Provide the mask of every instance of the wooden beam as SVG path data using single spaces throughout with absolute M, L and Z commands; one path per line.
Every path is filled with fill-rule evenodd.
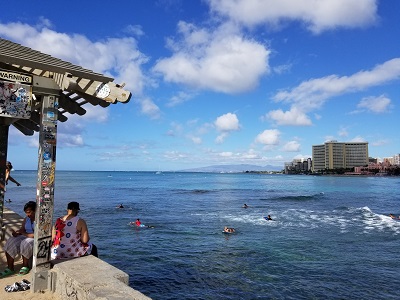
M 79 105 L 79 104 L 74 101 L 70 100 L 70 99 L 67 95 L 63 94 L 61 94 L 59 100 L 59 105 L 66 111 L 71 114 L 75 114 L 75 113 L 82 116 L 83 115 L 86 113 L 86 110 Z
M 80 78 L 68 75 L 69 76 L 64 76 L 62 87 L 63 90 L 76 93 L 80 92 L 99 99 L 109 102 L 113 103 L 117 102 L 121 102 L 128 103 L 131 97 L 131 93 L 122 89 L 119 85 L 111 82 L 106 82 L 94 81 L 84 78 Z M 82 98 L 86 98 L 83 95 L 82 93 Z
M 23 126 L 17 122 L 15 122 L 14 121 L 13 126 L 17 129 L 22 133 L 27 136 L 33 136 L 34 132 L 34 130 L 26 128 L 27 127 Z

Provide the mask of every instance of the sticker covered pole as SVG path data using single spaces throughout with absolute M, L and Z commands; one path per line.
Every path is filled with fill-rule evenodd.
M 33 291 L 36 292 L 42 290 L 48 289 L 51 283 L 50 264 L 50 251 L 52 240 L 52 223 L 54 207 L 54 197 L 56 158 L 57 125 L 58 113 L 58 97 L 54 95 L 48 95 L 43 97 L 40 129 L 39 136 L 38 165 L 38 175 L 36 199 L 37 204 L 33 258 Z

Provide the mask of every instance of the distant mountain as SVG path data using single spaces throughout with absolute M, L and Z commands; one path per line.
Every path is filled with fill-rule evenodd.
M 246 164 L 240 164 L 238 165 L 215 165 L 204 167 L 188 169 L 180 170 L 180 172 L 198 172 L 221 173 L 237 173 L 249 171 L 280 171 L 284 168 L 278 166 L 274 166 L 270 165 L 262 166 Z

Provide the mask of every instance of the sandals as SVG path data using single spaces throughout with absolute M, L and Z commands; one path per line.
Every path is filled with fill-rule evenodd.
M 30 270 L 28 267 L 22 267 L 19 272 L 19 273 L 17 274 L 22 276 L 28 274 Z
M 24 279 L 20 282 L 15 282 L 15 283 L 11 285 L 7 285 L 5 288 L 5 291 L 8 292 L 12 292 L 25 291 L 30 289 L 30 287 L 31 283 L 28 280 Z
M 0 274 L 0 278 L 4 278 L 14 274 L 16 272 L 12 270 L 11 270 L 8 268 L 7 268 L 2 272 Z

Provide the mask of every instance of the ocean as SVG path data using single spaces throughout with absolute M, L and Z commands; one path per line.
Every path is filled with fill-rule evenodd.
M 56 171 L 54 218 L 65 214 L 67 202 L 78 201 L 81 207 L 80 216 L 87 221 L 91 239 L 98 246 L 100 258 L 129 274 L 131 287 L 154 299 L 384 299 L 399 299 L 400 273 L 400 222 L 389 218 L 389 213 L 400 215 L 400 177 L 365 177 L 241 174 L 150 172 L 82 172 Z M 21 184 L 21 188 L 9 183 L 5 198 L 13 200 L 5 206 L 23 215 L 22 207 L 26 201 L 35 199 L 37 171 L 17 171 L 11 173 Z M 138 219 L 155 228 L 137 228 L 127 224 Z M 222 234 L 223 226 L 235 227 L 236 234 Z M 271 215 L 273 221 L 264 220 L 265 215 Z M 123 203 L 124 209 L 115 208 Z M 250 207 L 242 208 L 245 203 Z

